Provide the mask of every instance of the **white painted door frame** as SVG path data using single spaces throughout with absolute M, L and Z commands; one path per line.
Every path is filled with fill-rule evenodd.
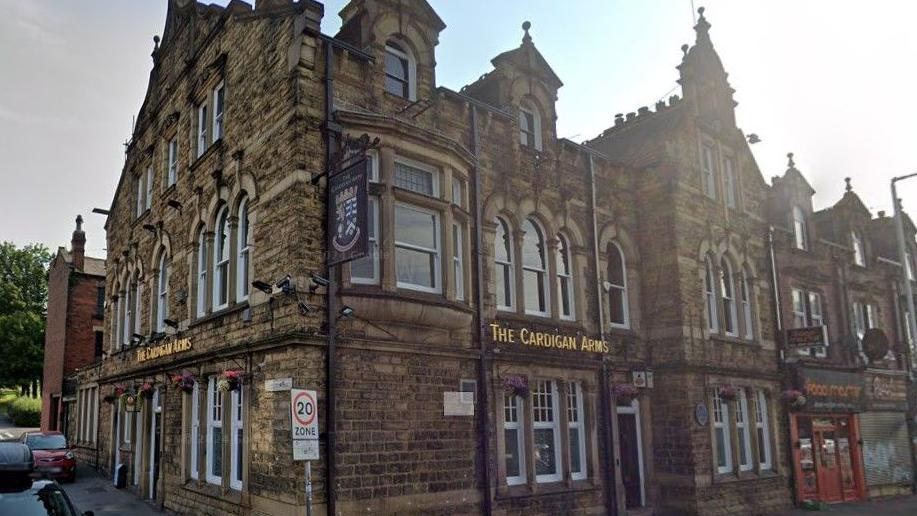
M 640 482 L 641 502 L 641 507 L 646 506 L 645 482 L 645 478 L 643 454 L 642 431 L 639 406 L 639 401 L 634 398 L 629 406 L 617 406 L 617 414 L 633 414 L 635 417 L 635 425 L 636 429 L 638 462 Z

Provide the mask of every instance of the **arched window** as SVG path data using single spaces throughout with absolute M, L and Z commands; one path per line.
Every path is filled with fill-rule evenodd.
M 196 302 L 197 304 L 197 313 L 198 317 L 202 316 L 206 313 L 207 299 L 206 293 L 207 275 L 207 250 L 205 229 L 201 228 L 198 239 L 198 252 Z
M 854 254 L 854 264 L 865 267 L 866 266 L 865 249 L 862 237 L 855 231 L 851 231 L 851 244 Z
M 501 218 L 496 218 L 497 227 L 494 242 L 495 270 L 495 283 L 497 308 L 501 310 L 514 310 L 514 291 L 515 277 L 513 261 L 513 250 L 512 233 L 508 224 Z
M 216 311 L 228 305 L 228 278 L 230 255 L 230 237 L 228 223 L 228 210 L 223 206 L 218 215 L 214 234 L 213 253 L 213 310 Z
M 741 296 L 742 313 L 744 328 L 744 338 L 751 340 L 754 336 L 754 331 L 752 315 L 751 294 L 748 278 L 748 273 L 744 271 L 741 274 L 740 284 Z
M 519 114 L 520 140 L 521 145 L 529 147 L 539 151 L 542 150 L 541 131 L 541 118 L 539 110 L 530 102 L 525 101 L 520 105 Z
M 522 226 L 523 232 L 522 258 L 523 272 L 523 284 L 526 314 L 547 315 L 547 265 L 543 232 L 531 219 L 526 219 Z
M 623 253 L 620 247 L 617 243 L 613 242 L 609 245 L 608 252 L 608 291 L 610 300 L 609 304 L 610 312 L 611 325 L 618 327 L 629 327 L 629 311 L 627 291 L 626 266 Z
M 720 265 L 720 287 L 724 317 L 724 330 L 727 335 L 737 335 L 737 328 L 736 321 L 737 315 L 735 291 L 734 280 L 732 272 L 732 268 L 728 260 L 723 258 Z
M 557 289 L 559 300 L 559 312 L 561 319 L 574 320 L 573 271 L 568 241 L 561 233 L 557 237 L 558 243 L 556 257 L 557 279 Z
M 413 57 L 406 46 L 398 42 L 390 41 L 386 43 L 384 64 L 385 70 L 385 91 L 394 95 L 410 100 L 415 100 L 416 87 L 415 83 L 416 67 Z
M 159 266 L 157 302 L 156 311 L 157 315 L 156 324 L 156 332 L 163 332 L 165 328 L 164 322 L 169 316 L 168 298 L 169 290 L 169 267 L 165 252 L 163 252 L 160 258 Z
M 713 331 L 718 330 L 718 315 L 716 295 L 715 277 L 713 265 L 708 255 L 704 260 L 704 287 L 707 307 L 708 325 L 708 330 Z
M 237 236 L 238 262 L 237 260 L 236 276 L 237 282 L 236 291 L 237 301 L 243 301 L 248 299 L 249 295 L 250 250 L 251 242 L 248 203 L 247 198 L 242 200 L 239 206 L 238 217 L 239 223 Z
M 802 209 L 797 206 L 793 206 L 793 223 L 795 239 L 795 245 L 797 249 L 807 250 L 809 245 L 809 240 L 805 215 Z

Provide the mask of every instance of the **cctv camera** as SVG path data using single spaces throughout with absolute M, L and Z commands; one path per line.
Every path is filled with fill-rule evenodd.
M 330 283 L 328 279 L 326 279 L 313 273 L 312 275 L 311 273 L 311 278 L 312 282 L 319 286 L 327 287 Z

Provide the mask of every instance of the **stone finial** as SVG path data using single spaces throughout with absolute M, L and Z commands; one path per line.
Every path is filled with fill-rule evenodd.
M 81 215 L 77 215 L 75 222 L 76 222 L 76 231 L 82 231 L 82 227 L 83 219 Z
M 706 19 L 704 15 L 705 9 L 704 7 L 699 7 L 697 10 L 699 17 L 696 24 L 694 28 L 697 34 L 697 40 L 698 42 L 702 41 L 709 42 L 709 30 L 711 25 Z
M 154 35 L 153 37 L 154 45 L 154 50 L 158 49 L 159 48 L 160 38 L 158 35 Z
M 795 168 L 795 163 L 793 157 L 794 157 L 794 153 L 793 152 L 789 152 L 788 154 L 787 152 L 788 164 L 788 169 L 792 169 Z
M 845 184 L 845 191 L 848 192 L 852 192 L 851 179 L 850 177 L 846 177 L 844 178 Z
M 683 57 L 686 57 L 689 49 L 690 48 L 688 44 L 683 44 L 681 47 L 681 49 L 683 53 Z
M 531 28 L 531 22 L 529 21 L 524 21 L 522 25 L 522 29 L 524 30 L 523 43 L 531 43 L 532 39 L 529 33 L 529 29 Z

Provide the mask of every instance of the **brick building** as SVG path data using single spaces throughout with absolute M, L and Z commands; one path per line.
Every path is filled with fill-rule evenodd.
M 768 238 L 772 190 L 765 181 L 735 120 L 733 95 L 701 10 L 695 46 L 684 48 L 679 96 L 620 118 L 598 137 L 582 145 L 557 137 L 555 103 L 563 84 L 536 47 L 527 22 L 519 46 L 492 58 L 493 69 L 457 92 L 436 84 L 435 48 L 445 24 L 424 0 L 354 0 L 341 10 L 342 28 L 333 38 L 320 32 L 323 7 L 311 0 L 232 2 L 226 7 L 170 0 L 164 33 L 154 44 L 152 72 L 107 223 L 109 252 L 106 357 L 99 368 L 79 372 L 77 384 L 98 386 L 106 402 L 99 408 L 99 467 L 143 496 L 177 512 L 281 515 L 304 510 L 304 463 L 293 460 L 289 386 L 318 391 L 321 459 L 311 462 L 318 512 L 531 514 L 612 513 L 726 514 L 782 509 L 791 503 L 787 428 Z M 330 268 L 326 262 L 326 170 L 368 162 L 369 256 Z
M 82 392 L 77 393 L 71 384 L 66 384 L 64 380 L 78 369 L 91 365 L 101 359 L 104 330 L 105 274 L 105 260 L 85 256 L 85 234 L 82 228 L 82 217 L 78 215 L 69 251 L 60 246 L 49 267 L 48 278 L 48 303 L 44 355 L 41 424 L 42 430 L 65 430 L 69 403 L 75 400 L 77 395 L 88 396 Z
M 783 356 L 786 389 L 802 393 L 807 398 L 788 414 L 796 501 L 813 500 L 835 502 L 911 492 L 913 483 L 913 460 L 908 427 L 908 368 L 910 346 L 906 331 L 902 273 L 891 219 L 880 213 L 875 219 L 853 190 L 848 177 L 844 196 L 830 208 L 813 212 L 811 197 L 815 192 L 797 169 L 790 153 L 789 168 L 782 177 L 774 178 L 769 201 L 781 305 L 781 327 L 788 329 Z M 811 329 L 817 329 L 814 346 L 804 335 Z M 908 223 L 908 241 L 913 249 L 914 227 Z

